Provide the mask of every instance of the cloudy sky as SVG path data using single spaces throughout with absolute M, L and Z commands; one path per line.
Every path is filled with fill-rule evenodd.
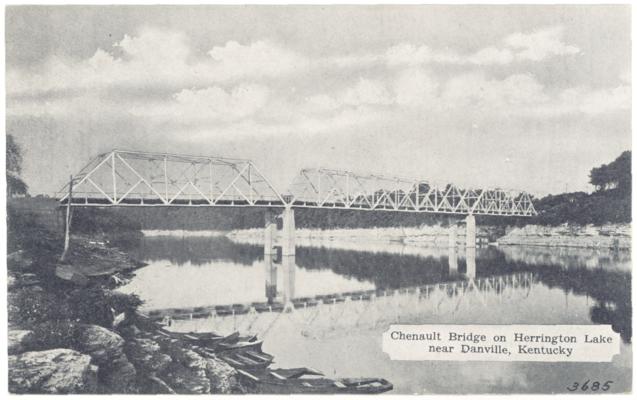
M 631 146 L 630 123 L 630 9 L 625 6 L 505 6 L 211 7 L 155 7 L 9 7 L 6 11 L 7 129 L 25 148 L 24 176 L 33 193 L 53 192 L 95 154 L 117 148 L 250 158 L 282 191 L 300 168 L 318 166 L 454 182 L 464 185 L 518 188 L 541 194 L 590 189 L 587 173 L 592 167 L 611 160 Z

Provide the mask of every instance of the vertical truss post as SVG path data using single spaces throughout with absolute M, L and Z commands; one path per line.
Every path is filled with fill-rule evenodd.
M 321 171 L 319 170 L 317 171 L 318 179 L 318 192 L 317 205 L 323 205 L 321 204 L 320 204 L 323 197 L 322 198 L 321 191 Z
M 213 173 L 212 160 L 209 160 L 209 175 L 210 181 L 209 186 L 210 192 L 210 196 L 211 202 L 214 198 L 214 190 L 213 177 Z
M 415 210 L 418 211 L 420 210 L 420 192 L 419 190 L 420 186 L 420 182 L 416 182 L 416 193 L 415 206 Z
M 165 198 L 167 202 L 169 200 L 168 191 L 168 182 L 167 163 L 167 157 L 165 154 L 164 158 L 163 169 L 164 174 Z
M 248 165 L 248 174 L 247 179 L 249 194 L 249 202 L 252 203 L 254 202 L 254 191 L 252 185 L 252 180 L 251 173 L 252 165 L 250 162 Z
M 115 152 L 114 150 L 111 154 L 112 171 L 112 175 L 113 195 L 113 203 L 117 203 L 117 196 L 116 175 L 115 156 Z
M 349 176 L 350 178 L 350 174 L 348 171 L 346 174 L 346 199 L 345 203 L 347 207 L 348 206 L 350 205 L 350 181 Z

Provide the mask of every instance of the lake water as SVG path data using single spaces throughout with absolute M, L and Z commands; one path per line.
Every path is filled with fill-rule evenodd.
M 138 294 L 144 302 L 144 310 L 263 303 L 285 308 L 286 312 L 250 312 L 245 314 L 174 320 L 170 329 L 181 331 L 213 331 L 224 334 L 236 331 L 256 333 L 264 340 L 264 351 L 274 355 L 277 367 L 309 366 L 335 377 L 384 377 L 394 384 L 394 393 L 542 393 L 565 392 L 572 383 L 588 380 L 613 381 L 610 392 L 625 392 L 631 389 L 631 262 L 629 253 L 583 249 L 556 249 L 520 246 L 479 248 L 475 250 L 409 247 L 397 244 L 348 243 L 326 247 L 311 247 L 312 243 L 297 243 L 296 256 L 264 258 L 262 246 L 236 243 L 224 237 L 146 237 L 135 251 L 136 257 L 148 263 L 121 291 Z M 381 348 L 381 335 L 394 323 L 424 324 L 610 324 L 622 337 L 621 352 L 609 363 L 457 362 L 391 361 Z M 322 297 L 330 294 L 344 294 L 345 301 L 323 304 Z M 302 306 L 318 296 L 320 305 L 312 307 Z

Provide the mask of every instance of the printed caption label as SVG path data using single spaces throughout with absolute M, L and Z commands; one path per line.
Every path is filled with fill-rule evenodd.
M 614 332 L 610 325 L 392 325 L 389 330 L 383 333 L 383 351 L 389 355 L 392 360 L 438 360 L 461 361 L 521 361 L 552 362 L 610 362 L 615 354 L 619 353 L 621 339 L 618 333 Z

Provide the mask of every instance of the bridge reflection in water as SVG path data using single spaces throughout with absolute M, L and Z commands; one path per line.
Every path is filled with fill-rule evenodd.
M 193 310 L 155 310 L 150 313 L 155 318 L 170 314 L 172 322 L 171 329 L 179 331 L 203 331 L 213 329 L 221 334 L 236 331 L 256 333 L 265 339 L 273 327 L 283 324 L 296 330 L 304 336 L 314 338 L 351 333 L 355 329 L 372 329 L 393 323 L 418 323 L 423 315 L 452 315 L 462 307 L 464 302 L 475 306 L 476 302 L 486 307 L 494 302 L 513 301 L 520 296 L 527 297 L 536 283 L 533 272 L 519 272 L 476 277 L 476 248 L 468 248 L 460 253 L 456 247 L 449 248 L 448 277 L 444 281 L 422 285 L 327 294 L 310 297 L 296 297 L 295 293 L 297 264 L 295 255 L 265 255 L 263 266 L 265 279 L 264 286 L 266 302 L 242 304 L 212 305 L 208 307 L 198 307 Z
M 542 381 L 541 391 L 548 393 L 563 391 L 564 383 L 574 376 L 617 376 L 618 391 L 630 390 L 632 322 L 630 253 L 603 250 L 508 247 L 448 248 L 365 242 L 350 245 L 344 241 L 306 243 L 296 248 L 295 256 L 271 255 L 265 258 L 262 245 L 239 244 L 227 238 L 165 238 L 144 238 L 140 244 L 138 258 L 148 263 L 123 290 L 139 294 L 146 305 L 145 311 L 159 318 L 165 313 L 175 316 L 170 330 L 229 333 L 233 331 L 252 332 L 264 337 L 264 350 L 276 356 L 276 365 L 282 368 L 309 365 L 331 376 L 382 376 L 395 383 L 395 393 L 509 393 L 512 386 L 523 392 L 538 392 L 537 386 L 528 383 Z M 621 353 L 611 363 L 591 364 L 572 363 L 549 365 L 541 363 L 442 363 L 389 361 L 380 343 L 383 334 L 392 323 L 425 324 L 608 324 L 622 336 Z

